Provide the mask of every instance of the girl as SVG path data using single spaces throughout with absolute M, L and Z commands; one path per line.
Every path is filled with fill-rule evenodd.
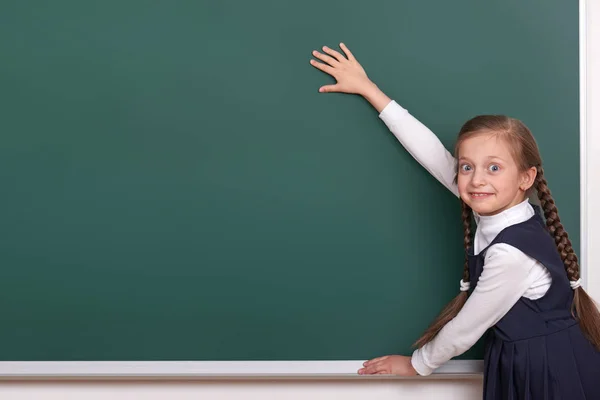
M 600 385 L 596 382 L 600 377 L 600 314 L 594 302 L 581 287 L 578 262 L 547 185 L 537 144 L 527 127 L 520 121 L 505 116 L 483 115 L 467 121 L 460 130 L 455 148 L 456 159 L 448 152 L 434 134 L 388 97 L 370 79 L 345 44 L 339 44 L 345 55 L 327 47 L 313 53 L 312 65 L 334 77 L 338 83 L 319 88 L 319 92 L 341 92 L 361 95 L 375 107 L 384 123 L 416 160 L 461 200 L 465 247 L 467 254 L 459 295 L 449 304 L 415 344 L 417 348 L 411 356 L 390 355 L 366 361 L 358 374 L 428 375 L 443 363 L 469 349 L 490 328 L 484 359 L 484 399 L 526 399 L 600 399 Z M 529 202 L 528 195 L 537 196 L 543 210 Z M 471 239 L 471 217 L 478 228 Z

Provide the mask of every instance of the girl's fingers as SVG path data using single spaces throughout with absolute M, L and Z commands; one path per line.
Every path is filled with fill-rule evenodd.
M 314 60 L 310 60 L 311 65 L 331 75 L 333 75 L 334 71 L 334 68 L 323 63 L 318 62 Z
M 332 56 L 338 61 L 341 62 L 346 61 L 346 59 L 343 55 L 336 51 L 326 46 L 324 46 L 323 49 L 323 51 Z
M 367 361 L 363 363 L 363 366 L 367 366 L 373 364 L 378 363 L 378 362 L 386 360 L 389 356 L 381 356 L 383 357 L 378 357 Z
M 340 43 L 340 48 L 343 50 L 347 57 L 350 61 L 356 61 L 356 59 L 344 43 Z
M 319 51 L 313 51 L 313 56 L 327 63 L 332 66 L 334 66 L 338 64 L 338 61 L 331 57 L 318 52 Z
M 359 374 L 365 375 L 369 375 L 383 373 L 389 373 L 388 370 L 389 369 L 386 364 L 387 363 L 377 363 L 368 366 L 360 370 L 359 369 Z

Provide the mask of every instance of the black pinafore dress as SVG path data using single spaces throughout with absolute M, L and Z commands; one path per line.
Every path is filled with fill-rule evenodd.
M 600 400 L 600 353 L 584 336 L 577 322 L 570 313 L 573 295 L 561 258 L 541 216 L 537 214 L 527 221 L 507 227 L 478 255 L 469 254 L 469 263 L 472 291 L 475 287 L 484 265 L 485 250 L 494 244 L 505 243 L 515 247 L 544 265 L 552 276 L 552 285 L 542 298 L 534 300 L 521 297 L 503 318 L 487 332 L 484 362 L 484 400 L 515 400 L 519 399 L 544 400 L 566 399 L 571 400 Z

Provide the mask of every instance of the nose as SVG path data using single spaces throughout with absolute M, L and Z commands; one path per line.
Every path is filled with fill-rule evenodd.
M 485 185 L 486 184 L 485 177 L 485 171 L 475 170 L 472 176 L 471 182 L 472 186 L 476 187 L 480 187 Z

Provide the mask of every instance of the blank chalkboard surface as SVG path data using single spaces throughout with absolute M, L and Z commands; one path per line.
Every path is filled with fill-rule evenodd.
M 516 1 L 280 0 L 159 1 L 109 0 L 98 2 L 4 0 L 0 12 L 0 266 L 0 360 L 330 360 L 363 359 L 390 353 L 410 353 L 412 344 L 446 302 L 458 293 L 464 255 L 459 201 L 414 161 L 384 126 L 374 109 L 360 96 L 318 93 L 318 88 L 334 80 L 309 64 L 312 49 L 346 43 L 373 79 L 386 93 L 432 129 L 450 150 L 461 123 L 479 113 L 503 113 L 521 119 L 534 131 L 544 158 L 549 184 L 575 248 L 579 248 L 579 178 L 578 3 L 555 0 Z M 481 359 L 482 353 L 478 346 L 460 358 Z

